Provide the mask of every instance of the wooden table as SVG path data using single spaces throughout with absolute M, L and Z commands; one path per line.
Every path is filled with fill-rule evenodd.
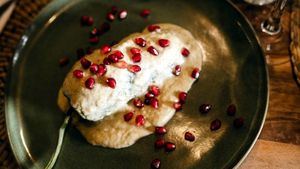
M 263 130 L 258 141 L 249 155 L 242 164 L 240 168 L 245 169 L 258 169 L 262 168 L 279 169 L 300 169 L 300 89 L 297 85 L 293 77 L 291 68 L 289 46 L 289 38 L 290 30 L 289 26 L 290 20 L 290 8 L 286 8 L 283 18 L 284 35 L 288 41 L 282 44 L 283 50 L 277 53 L 269 53 L 268 55 L 271 61 L 283 61 L 283 64 L 269 66 L 270 84 L 270 98 L 268 114 Z M 34 4 L 32 0 L 20 0 L 11 19 L 8 23 L 3 33 L 0 37 L 0 45 L 5 46 L 0 49 L 0 64 L 1 68 L 0 75 L 0 96 L 3 97 L 4 93 L 3 87 L 5 82 L 6 72 L 12 55 L 16 46 L 20 39 L 20 36 L 26 28 L 32 21 L 32 19 L 49 0 L 35 0 Z M 0 100 L 0 168 L 18 168 L 10 149 L 6 133 L 4 117 L 3 100 Z M 259 30 L 258 21 L 262 19 L 265 15 L 268 7 L 260 7 L 249 5 L 240 0 L 232 0 L 247 16 L 257 30 Z M 14 32 L 19 35 L 17 36 L 9 32 Z M 23 17 L 22 22 L 20 22 L 20 17 Z
M 243 163 L 240 168 L 245 169 L 257 168 L 284 169 L 300 169 L 300 89 L 296 82 L 292 72 L 290 58 L 289 41 L 290 43 L 290 23 L 291 3 L 289 3 L 283 15 L 282 21 L 283 29 L 283 34 L 286 40 L 282 42 L 282 50 L 275 52 L 269 52 L 266 54 L 270 62 L 283 63 L 281 64 L 268 66 L 269 72 L 269 78 L 270 82 L 269 86 L 270 90 L 270 97 L 267 117 L 262 131 L 258 141 L 249 155 Z M 260 31 L 260 21 L 263 20 L 270 8 L 270 6 L 262 7 L 250 5 L 238 0 L 233 0 L 233 1 L 249 19 L 259 35 L 263 35 Z

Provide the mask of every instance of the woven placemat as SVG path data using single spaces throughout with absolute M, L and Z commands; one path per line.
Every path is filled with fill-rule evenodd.
M 12 152 L 10 148 L 6 130 L 4 110 L 4 98 L 5 92 L 4 94 L 5 81 L 10 64 L 11 60 L 17 45 L 26 28 L 30 25 L 35 17 L 44 6 L 49 3 L 50 0 L 20 0 L 16 2 L 16 6 L 0 37 L 0 169 L 12 169 L 19 168 L 15 160 Z
M 300 84 L 300 0 L 294 0 L 293 7 L 292 5 L 291 22 L 291 42 L 290 46 L 291 54 L 291 58 L 293 65 L 294 74 L 296 79 L 298 83 L 299 86 Z

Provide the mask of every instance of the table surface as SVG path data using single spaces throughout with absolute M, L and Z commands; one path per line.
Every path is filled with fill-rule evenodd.
M 289 4 L 284 13 L 282 21 L 283 31 L 286 41 L 282 42 L 282 49 L 280 52 L 268 53 L 267 56 L 271 62 L 282 62 L 282 64 L 268 66 L 270 82 L 269 86 L 270 90 L 270 94 L 269 107 L 266 121 L 258 141 L 249 155 L 242 164 L 240 168 L 245 169 L 267 168 L 274 169 L 278 168 L 296 169 L 296 168 L 300 169 L 300 88 L 296 83 L 292 71 L 290 59 L 289 41 L 290 33 L 290 17 L 291 9 Z M 6 132 L 2 105 L 4 100 L 0 100 L 1 105 L 0 122 L 0 168 L 17 168 L 16 164 L 13 158 L 7 142 L 7 136 Z M 0 38 L 0 66 L 5 67 L 2 69 L 7 69 L 8 63 L 13 53 L 14 46 L 13 45 L 18 43 L 20 36 L 14 36 L 6 32 L 10 29 L 9 22 L 6 28 Z M 259 35 L 263 35 L 259 31 L 259 21 L 262 20 L 269 9 L 269 6 L 263 7 L 255 6 L 247 4 L 240 0 L 232 0 L 233 3 L 238 6 L 241 10 L 248 18 L 257 30 Z M 29 11 L 28 5 L 26 5 L 34 0 L 23 0 L 19 3 L 24 3 L 23 8 L 16 8 L 15 10 L 16 14 L 11 18 L 18 17 L 18 14 L 25 16 L 25 23 L 22 23 L 15 21 L 10 22 L 19 27 L 13 28 L 15 32 L 22 32 L 26 27 L 32 20 L 32 16 L 36 15 L 42 6 L 46 4 L 49 0 L 43 0 L 37 1 L 37 5 L 32 7 L 33 11 Z M 1 69 L 0 76 L 0 88 L 5 82 L 6 73 L 2 73 Z M 4 36 L 11 37 L 12 40 L 3 40 Z M 1 98 L 4 94 L 4 90 L 0 90 Z M 3 41 L 6 47 L 4 47 Z M 10 50 L 10 45 L 12 46 Z
M 293 169 L 300 168 L 300 89 L 296 82 L 291 68 L 289 44 L 290 42 L 290 25 L 291 3 L 289 3 L 284 12 L 282 19 L 283 35 L 286 39 L 281 44 L 282 50 L 275 52 L 269 52 L 265 55 L 271 63 L 282 63 L 275 65 L 268 65 L 269 75 L 269 83 L 270 92 L 268 114 L 262 131 L 258 141 L 249 155 L 243 163 L 240 168 L 244 169 L 259 168 L 268 168 L 272 169 L 279 168 Z M 232 0 L 248 18 L 256 30 L 260 38 L 262 38 L 260 30 L 259 21 L 263 20 L 269 10 L 269 6 L 266 7 L 252 6 L 238 0 Z

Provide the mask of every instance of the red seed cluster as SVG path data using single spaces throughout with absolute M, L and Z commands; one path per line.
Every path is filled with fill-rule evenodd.
M 107 77 L 106 82 L 109 87 L 114 89 L 116 86 L 116 82 L 114 78 L 108 78 Z
M 161 165 L 161 161 L 158 159 L 154 159 L 153 161 L 152 159 L 151 166 L 150 164 L 151 169 L 159 169 Z
M 93 63 L 90 67 L 90 72 L 94 74 L 97 74 L 99 69 L 97 64 Z
M 133 48 L 130 49 L 130 52 L 132 56 L 131 57 L 132 61 L 135 63 L 140 62 L 142 57 L 141 54 L 141 49 L 133 47 Z
M 122 10 L 119 12 L 119 16 L 118 16 L 120 20 L 124 20 L 127 16 L 128 14 L 126 10 Z
M 136 73 L 141 71 L 141 67 L 138 65 L 129 65 L 127 69 L 131 72 L 134 73 Z
M 85 58 L 82 58 L 80 61 L 81 64 L 83 69 L 88 69 L 90 67 L 91 63 L 92 62 Z
M 84 15 L 84 16 L 81 17 L 81 22 L 82 26 L 89 26 L 93 25 L 94 21 L 93 17 Z
M 134 100 L 133 98 L 133 105 L 138 108 L 143 108 L 144 106 L 144 105 L 143 101 L 139 98 L 135 98 Z
M 160 39 L 159 38 L 158 43 L 161 47 L 168 47 L 170 45 L 170 41 L 167 39 Z
M 167 131 L 165 127 L 155 127 L 155 133 L 159 135 L 163 135 L 167 133 Z
M 191 74 L 191 77 L 195 79 L 198 79 L 200 74 L 200 69 L 198 68 L 194 68 Z
M 125 114 L 123 117 L 126 122 L 130 121 L 133 117 L 134 113 L 132 112 L 128 112 L 130 113 Z
M 107 71 L 106 65 L 102 64 L 99 64 L 98 67 L 98 71 L 97 75 L 99 76 L 103 76 Z
M 173 103 L 173 108 L 177 111 L 183 110 L 182 109 L 182 103 L 178 102 L 174 102 L 176 103 Z
M 79 70 L 74 70 L 73 72 L 73 76 L 79 79 L 83 77 L 83 71 Z
M 147 28 L 149 32 L 160 31 L 161 27 L 160 29 L 160 26 L 156 25 L 149 25 Z
M 143 126 L 145 122 L 144 116 L 142 115 L 137 115 L 135 120 L 136 124 L 136 126 L 139 126 L 137 127 L 142 126 Z
M 100 51 L 101 51 L 102 54 L 109 54 L 107 53 L 111 52 L 111 48 L 110 45 L 106 44 L 102 46 Z
M 179 76 L 181 72 L 181 66 L 180 65 L 176 65 L 174 68 L 173 73 L 175 76 Z
M 158 149 L 163 148 L 165 144 L 165 143 L 164 139 L 160 138 L 159 138 L 155 141 L 154 146 L 157 150 Z
M 185 140 L 192 142 L 195 140 L 195 136 L 190 132 L 186 132 L 184 136 L 185 138 Z
M 140 37 L 135 39 L 135 43 L 141 47 L 145 47 L 146 45 L 146 40 Z
M 210 127 L 211 131 L 213 131 L 218 130 L 221 126 L 221 121 L 218 119 L 216 119 L 212 121 Z
M 95 79 L 91 77 L 89 78 L 85 81 L 85 84 L 86 88 L 91 89 L 95 88 L 94 87 L 95 81 Z
M 176 145 L 174 143 L 170 142 L 166 142 L 165 145 L 165 151 L 168 152 L 174 151 L 176 149 Z
M 148 9 L 144 9 L 140 12 L 140 16 L 144 18 L 146 18 L 150 15 L 151 11 Z
M 182 48 L 181 53 L 184 57 L 188 57 L 190 55 L 190 51 L 186 48 Z
M 159 52 L 158 51 L 155 47 L 151 46 L 150 45 L 147 49 L 147 51 L 151 54 L 155 56 L 158 56 Z

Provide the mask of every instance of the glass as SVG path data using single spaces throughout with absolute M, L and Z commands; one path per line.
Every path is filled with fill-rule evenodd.
M 275 35 L 280 33 L 282 28 L 280 22 L 283 11 L 285 6 L 286 6 L 287 0 L 277 0 L 275 3 L 274 7 L 270 13 L 270 15 L 266 20 L 261 23 L 261 28 L 263 32 L 269 35 Z
M 243 0 L 246 2 L 251 4 L 260 5 L 264 5 L 269 4 L 275 1 L 276 0 Z
M 285 32 L 282 25 L 281 20 L 285 7 L 287 3 L 287 0 L 276 0 L 271 8 L 271 10 L 267 18 L 261 22 L 260 27 L 260 33 L 259 33 L 261 41 L 262 46 L 265 52 L 267 58 L 266 58 L 269 65 L 275 65 L 282 64 L 290 61 L 289 60 L 288 58 L 283 59 L 283 60 L 275 56 L 274 54 L 279 54 L 283 52 L 284 48 L 288 47 L 289 45 L 289 35 L 286 34 L 289 32 Z M 273 54 L 271 59 L 270 55 Z

